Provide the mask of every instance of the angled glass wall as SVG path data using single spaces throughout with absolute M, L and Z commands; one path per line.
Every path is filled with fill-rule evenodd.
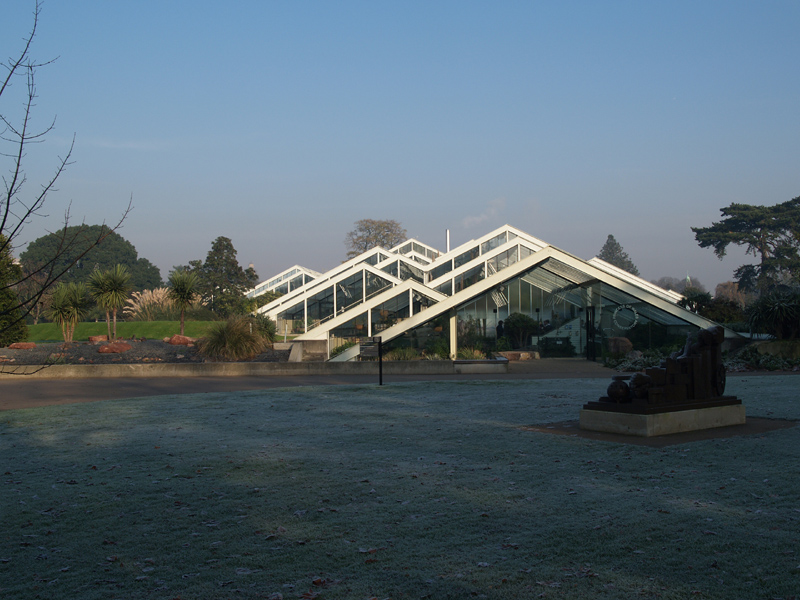
M 564 264 L 551 260 L 470 300 L 457 308 L 459 345 L 474 344 L 485 350 L 516 348 L 538 350 L 543 357 L 600 356 L 610 354 L 620 347 L 641 351 L 652 349 L 670 352 L 683 347 L 687 334 L 696 331 L 697 327 L 669 313 L 598 280 L 592 280 L 582 273 L 570 273 Z M 503 327 L 505 340 L 497 340 L 498 324 L 516 313 L 526 316 L 530 327 L 525 333 Z M 616 340 L 627 340 L 621 344 Z

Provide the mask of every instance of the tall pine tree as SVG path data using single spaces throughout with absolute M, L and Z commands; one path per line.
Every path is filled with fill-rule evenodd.
M 616 240 L 613 235 L 609 235 L 605 243 L 597 257 L 604 261 L 625 271 L 635 276 L 639 276 L 639 271 L 621 245 Z
M 195 273 L 198 278 L 197 292 L 201 295 L 203 304 L 210 308 L 213 312 L 222 317 L 245 313 L 250 310 L 245 293 L 258 282 L 256 271 L 251 266 L 244 270 L 237 260 L 237 252 L 229 238 L 221 236 L 214 240 L 203 264 L 198 260 L 190 261 L 189 265 L 175 268 L 179 270 Z

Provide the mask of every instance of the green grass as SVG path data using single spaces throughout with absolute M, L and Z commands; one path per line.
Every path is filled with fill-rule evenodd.
M 180 321 L 131 321 L 131 322 L 117 322 L 117 336 L 121 338 L 129 338 L 133 337 L 151 339 L 160 339 L 180 333 Z M 54 323 L 40 323 L 36 325 L 29 325 L 29 332 L 28 341 L 38 342 L 55 341 L 63 341 L 60 327 Z M 78 323 L 74 337 L 74 341 L 85 341 L 91 336 L 107 334 L 107 326 L 105 322 Z M 185 321 L 185 335 L 195 338 L 202 337 L 215 321 Z
M 301 388 L 240 393 L 158 397 L 0 412 L 0 491 L 0 597 L 66 599 L 279 598 L 357 599 L 378 598 L 653 598 L 668 599 L 789 598 L 800 589 L 800 428 L 656 449 L 525 431 L 519 426 L 575 419 L 582 404 L 601 395 L 607 383 L 599 380 L 433 383 Z M 731 378 L 728 390 L 744 399 L 750 416 L 800 419 L 796 376 Z

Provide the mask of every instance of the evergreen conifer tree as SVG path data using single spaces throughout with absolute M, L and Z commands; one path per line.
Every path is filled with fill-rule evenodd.
M 601 250 L 597 257 L 606 262 L 636 276 L 640 274 L 638 269 L 620 244 L 616 240 L 613 235 L 609 234 L 607 240 Z

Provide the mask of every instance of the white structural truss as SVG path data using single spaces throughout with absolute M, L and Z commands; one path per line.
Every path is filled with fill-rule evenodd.
M 445 342 L 451 357 L 456 357 L 460 338 L 491 340 L 496 336 L 499 323 L 515 312 L 528 316 L 539 324 L 535 339 L 525 340 L 558 355 L 585 355 L 590 359 L 605 351 L 609 338 L 628 337 L 636 350 L 678 343 L 687 333 L 714 324 L 676 304 L 683 296 L 663 289 L 596 258 L 585 261 L 508 225 L 444 253 L 412 238 L 391 249 L 374 248 L 322 274 L 296 265 L 257 286 L 247 294 L 252 298 L 271 291 L 283 294 L 258 310 L 277 322 L 278 333 L 295 336 L 296 341 L 326 340 L 329 355 L 333 349 L 351 346 L 331 360 L 351 360 L 359 355 L 359 341 L 380 335 L 384 343 L 413 346 L 421 351 Z

